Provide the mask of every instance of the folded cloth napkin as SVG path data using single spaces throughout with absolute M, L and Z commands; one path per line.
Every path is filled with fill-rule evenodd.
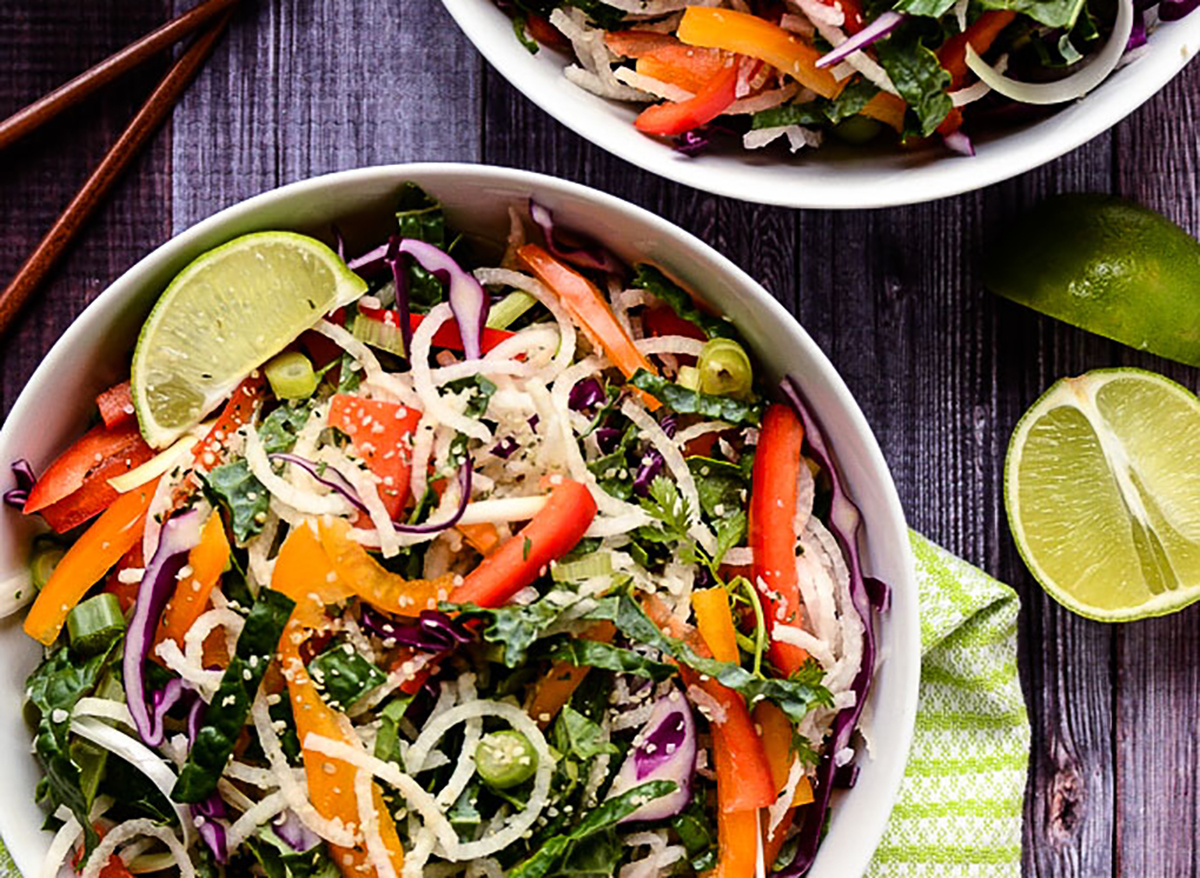
M 923 658 L 915 735 L 901 791 L 885 833 L 865 878 L 1019 878 L 1021 870 L 1022 813 L 1030 746 L 1030 727 L 1017 673 L 1017 619 L 1020 601 L 1013 590 L 914 533 L 912 537 L 919 593 Z
M 1017 674 L 1015 627 L 1020 604 L 1015 591 L 914 533 L 912 537 L 919 591 L 923 658 L 915 737 L 900 796 L 866 878 L 1020 878 L 1022 810 L 1030 743 L 1030 728 Z M 7 851 L 0 843 L 0 878 L 21 878 Z

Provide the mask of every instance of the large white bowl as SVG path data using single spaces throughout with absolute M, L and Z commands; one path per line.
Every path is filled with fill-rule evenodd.
M 443 0 L 445 6 L 480 52 L 513 86 L 561 123 L 598 146 L 654 174 L 709 192 L 751 202 L 800 208 L 843 209 L 883 207 L 930 201 L 980 188 L 1016 176 L 1065 154 L 1109 129 L 1154 95 L 1200 51 L 1200 11 L 1180 21 L 1163 25 L 1151 35 L 1149 51 L 1105 81 L 1096 91 L 1043 120 L 975 138 L 976 156 L 968 159 L 936 146 L 917 151 L 852 148 L 832 145 L 790 157 L 778 144 L 752 152 L 732 147 L 689 157 L 635 130 L 632 122 L 638 110 L 632 105 L 600 98 L 568 82 L 561 73 L 569 61 L 563 54 L 544 48 L 532 56 L 514 36 L 510 19 L 490 0 Z
M 881 835 L 901 781 L 915 717 L 920 657 L 917 593 L 904 516 L 891 477 L 872 432 L 845 385 L 817 345 L 773 297 L 735 265 L 696 238 L 643 209 L 583 186 L 532 173 L 474 165 L 416 164 L 369 168 L 324 176 L 286 186 L 225 209 L 164 244 L 127 271 L 85 310 L 43 360 L 0 430 L 0 465 L 26 457 L 39 471 L 86 427 L 96 393 L 122 377 L 139 325 L 170 278 L 196 255 L 236 236 L 256 230 L 284 228 L 324 233 L 333 221 L 364 246 L 387 233 L 400 184 L 414 180 L 443 202 L 453 227 L 499 240 L 505 236 L 508 206 L 523 206 L 533 193 L 566 225 L 588 229 L 624 258 L 653 261 L 679 277 L 734 319 L 772 373 L 798 375 L 811 405 L 832 441 L 832 450 L 864 520 L 861 545 L 866 570 L 894 587 L 894 604 L 881 624 L 881 640 L 888 656 L 873 688 L 874 716 L 885 733 L 875 735 L 875 758 L 864 765 L 858 785 L 838 803 L 813 874 L 814 878 L 861 875 Z M 0 833 L 24 875 L 35 875 L 51 837 L 39 829 L 44 816 L 34 802 L 34 788 L 40 773 L 30 753 L 30 735 L 19 710 L 26 677 L 38 663 L 39 647 L 22 633 L 18 616 L 0 624 L 0 704 L 0 759 L 8 778 L 0 788 Z M 23 564 L 32 524 L 7 507 L 0 518 L 0 580 Z

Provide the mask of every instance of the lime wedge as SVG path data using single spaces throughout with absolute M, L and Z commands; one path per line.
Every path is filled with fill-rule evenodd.
M 290 232 L 270 231 L 246 235 L 201 255 L 176 276 L 164 292 L 141 330 L 133 360 L 131 383 L 133 398 L 142 433 L 150 445 L 164 448 L 198 422 L 233 391 L 239 382 L 332 310 L 359 298 L 368 288 L 330 248 L 315 239 Z
M 1185 388 L 1161 376 L 1137 369 L 1106 369 L 1058 381 L 1022 417 L 1010 442 L 1005 469 L 1005 501 L 1013 537 L 1030 571 L 1053 598 L 1078 614 L 1101 621 L 1124 621 L 1168 614 L 1200 598 L 1200 409 L 1200 400 Z

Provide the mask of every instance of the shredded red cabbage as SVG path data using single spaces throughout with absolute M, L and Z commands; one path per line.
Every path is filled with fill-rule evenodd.
M 223 822 L 205 816 L 201 813 L 202 805 L 192 805 L 191 810 L 199 836 L 206 844 L 212 852 L 218 863 L 225 865 L 228 861 L 228 853 L 226 833 L 226 827 Z M 221 801 L 215 793 L 212 798 Z
M 369 605 L 362 604 L 362 623 L 364 628 L 384 640 L 425 652 L 447 652 L 462 644 L 470 642 L 474 639 L 468 631 L 445 614 L 434 610 L 423 610 L 416 622 L 399 622 Z
M 482 357 L 482 338 L 490 306 L 490 299 L 483 287 L 473 275 L 462 268 L 456 260 L 435 245 L 415 239 L 406 239 L 400 241 L 397 252 L 411 255 L 425 269 L 448 285 L 448 300 L 458 325 L 466 359 L 478 359 Z M 403 327 L 408 325 L 408 315 L 404 314 L 401 322 Z M 401 301 L 399 285 L 397 291 L 397 302 Z
M 690 705 L 677 688 L 655 702 L 648 719 L 634 740 L 634 745 L 615 776 L 609 796 L 619 795 L 647 781 L 671 780 L 678 786 L 675 791 L 645 804 L 620 822 L 627 823 L 665 819 L 680 813 L 691 800 L 697 750 L 697 733 Z
M 968 135 L 960 129 L 943 136 L 943 141 L 947 148 L 955 152 L 968 157 L 972 157 L 976 155 L 972 140 Z
M 531 197 L 529 201 L 529 212 L 532 220 L 542 231 L 549 251 L 557 257 L 578 267 L 622 275 L 624 271 L 624 265 L 609 251 L 599 243 L 575 232 L 562 235 L 561 230 L 556 230 L 552 212 Z M 569 246 L 561 239 L 568 236 L 578 242 L 578 246 Z
M 621 438 L 623 433 L 620 429 L 611 427 L 600 427 L 595 432 L 597 445 L 604 454 L 610 454 L 615 451 Z
M 674 147 L 676 151 L 689 156 L 694 156 L 706 150 L 710 145 L 710 139 L 698 129 L 694 129 L 685 132 L 675 140 Z
M 288 453 L 275 453 L 268 456 L 272 460 L 281 460 L 299 466 L 307 472 L 317 481 L 339 494 L 361 512 L 367 513 L 368 509 L 349 480 L 339 471 L 335 468 L 326 464 L 319 464 L 296 454 Z
M 14 508 L 23 509 L 28 501 L 29 495 L 37 481 L 34 471 L 28 461 L 24 459 L 18 459 L 10 465 L 13 476 L 15 487 L 5 492 L 2 497 L 4 503 Z
M 634 493 L 640 496 L 647 496 L 649 492 L 649 486 L 660 473 L 665 465 L 665 460 L 657 449 L 650 447 L 643 456 L 632 486 Z M 661 426 L 668 437 L 673 437 L 676 431 L 677 419 L 674 414 L 669 414 L 661 421 Z
M 827 68 L 843 61 L 850 55 L 867 47 L 889 34 L 907 18 L 906 14 L 890 10 L 884 12 L 861 30 L 827 53 L 816 62 L 817 68 Z
M 384 260 L 392 272 L 395 293 L 393 306 L 405 353 L 411 352 L 412 327 L 411 326 L 407 268 L 404 257 L 399 252 L 401 240 L 398 236 L 392 236 L 389 240 Z
M 1200 0 L 1162 0 L 1158 7 L 1160 19 L 1164 21 L 1173 21 L 1182 19 L 1196 10 L 1200 5 Z
M 797 381 L 788 375 L 781 383 L 781 390 L 797 412 L 804 426 L 806 443 L 810 454 L 830 477 L 832 492 L 828 526 L 842 548 L 849 569 L 851 599 L 864 625 L 862 662 L 851 686 L 857 697 L 854 705 L 839 712 L 834 721 L 831 735 L 817 769 L 814 787 L 814 802 L 806 809 L 797 852 L 790 865 L 774 873 L 777 878 L 797 878 L 807 873 L 813 864 L 823 832 L 838 769 L 833 756 L 848 747 L 869 693 L 875 661 L 876 648 L 872 599 L 863 575 L 857 545 L 857 534 L 861 521 L 859 511 L 846 494 L 833 460 L 827 449 L 820 426 L 805 404 Z M 877 594 L 885 590 L 875 589 Z
M 177 681 L 173 681 L 162 694 L 156 693 L 153 715 L 148 704 L 144 673 L 144 664 L 154 639 L 155 627 L 175 589 L 178 573 L 186 564 L 189 551 L 200 541 L 200 513 L 194 509 L 172 516 L 162 528 L 157 550 L 145 570 L 126 635 L 123 657 L 123 676 L 128 707 L 139 735 L 148 746 L 160 746 L 164 737 L 162 719 L 166 710 L 182 696 L 182 683 L 173 694 L 169 691 Z
M 278 837 L 295 850 L 302 853 L 311 850 L 322 843 L 320 837 L 305 826 L 299 819 L 294 812 L 289 809 L 283 812 L 272 824 L 272 829 Z
M 592 414 L 598 406 L 605 401 L 606 395 L 603 387 L 597 379 L 589 378 L 574 385 L 571 389 L 569 396 L 569 405 L 572 410 Z
M 497 445 L 492 448 L 492 453 L 497 456 L 502 458 L 507 459 L 518 450 L 519 446 L 514 437 L 510 436 L 505 436 Z

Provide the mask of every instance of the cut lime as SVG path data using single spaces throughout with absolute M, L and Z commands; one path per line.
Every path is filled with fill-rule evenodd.
M 1161 376 L 1137 369 L 1106 369 L 1058 381 L 1022 417 L 1010 442 L 1005 469 L 1005 502 L 1014 539 L 1030 571 L 1054 599 L 1083 616 L 1102 621 L 1125 621 L 1170 613 L 1200 598 L 1200 409 L 1200 400 L 1185 388 Z
M 246 377 L 330 311 L 356 299 L 366 291 L 366 284 L 329 248 L 313 238 L 289 232 L 271 231 L 245 235 L 200 256 L 172 280 L 143 326 L 134 355 L 131 382 L 134 403 L 143 435 L 152 446 L 163 448 L 196 424 Z

